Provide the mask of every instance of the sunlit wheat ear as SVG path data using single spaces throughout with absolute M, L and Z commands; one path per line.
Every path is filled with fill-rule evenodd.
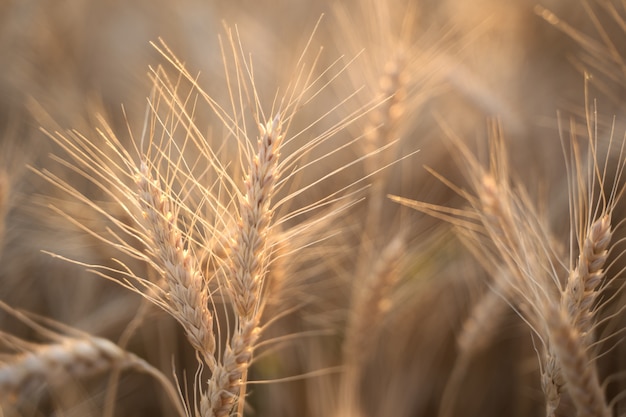
M 260 136 L 257 153 L 250 162 L 250 167 L 245 182 L 245 193 L 239 196 L 239 221 L 237 226 L 238 232 L 230 243 L 229 263 L 231 268 L 226 283 L 240 319 L 249 321 L 262 307 L 260 300 L 269 257 L 267 233 L 272 217 L 270 204 L 276 184 L 280 174 L 277 169 L 281 145 L 283 141 L 280 124 L 280 117 L 276 116 L 273 120 L 260 127 Z
M 69 382 L 103 374 L 113 371 L 136 371 L 153 377 L 162 387 L 181 417 L 186 413 L 180 399 L 178 390 L 164 374 L 144 360 L 106 339 L 84 333 L 49 319 L 27 314 L 14 309 L 0 301 L 0 309 L 27 326 L 37 334 L 51 342 L 37 343 L 29 342 L 5 332 L 0 332 L 0 345 L 4 351 L 0 363 L 0 410 L 9 411 L 11 407 L 33 398 L 38 390 L 46 385 L 58 387 Z
M 209 299 L 206 281 L 197 264 L 195 254 L 186 249 L 182 233 L 177 226 L 178 219 L 172 199 L 161 188 L 159 183 L 153 179 L 146 163 L 141 162 L 137 175 L 138 196 L 149 237 L 151 241 L 151 248 L 164 272 L 164 277 L 168 287 L 167 298 L 174 316 L 182 325 L 191 344 L 202 357 L 211 370 L 215 367 L 215 337 L 213 333 L 213 318 L 209 308 Z
M 582 236 L 584 238 L 576 268 L 570 274 L 562 298 L 563 308 L 568 311 L 573 326 L 577 328 L 583 338 L 587 339 L 585 345 L 590 345 L 593 337 L 591 333 L 594 326 L 593 314 L 595 303 L 605 275 L 604 266 L 607 259 L 609 246 L 611 242 L 612 235 L 610 214 L 605 214 L 591 224 L 587 234 Z
M 125 145 L 104 122 L 99 137 L 90 139 L 75 132 L 49 134 L 65 152 L 64 157 L 53 157 L 59 164 L 87 180 L 123 211 L 124 218 L 115 217 L 102 202 L 94 201 L 66 180 L 48 170 L 39 173 L 107 221 L 108 229 L 94 230 L 66 215 L 67 219 L 122 254 L 117 267 L 88 265 L 95 272 L 141 294 L 178 320 L 201 359 L 195 380 L 195 401 L 188 409 L 201 416 L 222 416 L 243 411 L 248 370 L 263 327 L 261 317 L 267 302 L 266 276 L 272 256 L 283 242 L 317 229 L 358 200 L 367 177 L 337 187 L 330 181 L 372 155 L 366 155 L 331 169 L 320 176 L 313 172 L 310 179 L 301 174 L 333 155 L 354 146 L 361 138 L 347 139 L 337 138 L 337 134 L 381 103 L 377 100 L 361 105 L 335 122 L 335 111 L 355 97 L 354 92 L 341 97 L 334 106 L 314 107 L 319 92 L 342 76 L 348 66 L 339 60 L 319 72 L 315 67 L 320 55 L 315 55 L 311 66 L 305 53 L 300 57 L 292 79 L 280 98 L 274 97 L 266 105 L 258 95 L 251 58 L 244 52 L 236 31 L 227 29 L 227 36 L 222 43 L 228 93 L 226 100 L 218 101 L 201 88 L 198 81 L 162 42 L 155 45 L 176 75 L 172 78 L 168 69 L 157 67 L 150 72 L 154 87 L 150 97 L 143 134 Z M 208 120 L 221 126 L 226 133 L 214 143 L 200 124 L 199 110 L 208 110 Z M 323 197 L 300 207 L 293 202 L 312 189 L 323 189 Z M 306 109 L 314 112 L 309 121 L 291 130 L 296 114 Z M 226 321 L 212 322 L 216 306 L 224 309 Z M 308 157 L 322 145 L 331 149 L 320 156 Z M 316 236 L 313 242 L 303 237 L 301 246 L 311 245 L 324 239 Z M 258 122 L 259 133 L 251 134 L 250 121 Z M 328 141 L 342 140 L 341 145 L 330 148 Z M 146 273 L 146 266 L 158 273 Z M 334 230 L 328 229 L 325 235 L 332 236 Z
M 555 369 L 553 375 L 549 377 L 557 388 L 563 382 L 580 416 L 591 416 L 611 417 L 612 413 L 604 397 L 604 393 L 600 383 L 596 366 L 589 356 L 587 347 L 583 344 L 583 337 L 571 323 L 571 319 L 566 312 L 551 304 L 546 306 L 545 313 L 546 330 L 549 336 L 549 350 L 553 352 L 560 369 Z M 551 396 L 558 392 L 553 391 L 552 384 L 548 383 L 549 390 L 544 389 L 548 400 L 556 400 Z M 550 360 L 548 366 L 553 365 Z M 548 411 L 553 408 L 549 406 Z
M 78 339 L 65 338 L 61 343 L 34 345 L 21 341 L 7 334 L 2 334 L 0 338 L 3 343 L 9 343 L 13 345 L 21 344 L 27 352 L 5 358 L 0 366 L 0 391 L 5 399 L 27 394 L 48 381 L 56 384 L 67 378 L 83 378 L 109 371 L 116 367 L 124 369 L 133 369 L 152 374 L 158 374 L 157 370 L 138 357 L 121 349 L 111 342 L 105 339 L 93 337 Z
M 585 159 L 577 144 L 575 126 L 571 126 L 570 155 L 571 161 L 569 165 L 571 172 L 569 176 L 571 229 L 577 245 L 572 241 L 572 249 L 577 251 L 577 258 L 574 265 L 573 256 L 566 284 L 562 291 L 561 308 L 567 312 L 572 324 L 578 331 L 584 345 L 591 346 L 595 341 L 594 332 L 597 310 L 602 307 L 600 300 L 608 282 L 618 277 L 608 276 L 605 269 L 609 253 L 613 245 L 614 224 L 612 223 L 616 206 L 620 201 L 624 192 L 623 177 L 625 162 L 625 145 L 624 140 L 617 148 L 611 131 L 606 147 L 604 161 L 598 142 L 597 116 L 590 116 L 591 109 L 587 108 L 587 134 L 589 138 Z M 611 159 L 617 159 L 615 166 L 611 167 Z
M 209 382 L 206 398 L 202 403 L 208 410 L 202 410 L 202 415 L 213 415 L 217 417 L 230 415 L 232 407 L 241 400 L 245 391 L 246 376 L 261 329 L 259 324 L 266 298 L 262 293 L 267 272 L 267 263 L 269 259 L 267 230 L 272 218 L 270 203 L 279 174 L 277 169 L 281 145 L 283 141 L 280 115 L 261 127 L 257 152 L 249 162 L 249 168 L 245 181 L 245 190 L 239 197 L 239 208 L 237 230 L 229 243 L 228 263 L 229 267 L 223 283 L 237 314 L 237 326 Z
M 215 344 L 212 326 L 212 316 L 208 308 L 207 283 L 199 270 L 195 257 L 196 243 L 188 232 L 180 229 L 179 223 L 194 216 L 191 209 L 173 194 L 172 186 L 188 181 L 182 170 L 179 183 L 161 175 L 154 179 L 152 169 L 168 163 L 166 151 L 154 151 L 160 159 L 149 162 L 147 154 L 135 148 L 135 157 L 125 148 L 108 126 L 104 123 L 99 140 L 91 140 L 75 132 L 50 135 L 65 151 L 70 162 L 58 159 L 64 166 L 88 179 L 117 205 L 127 217 L 121 218 L 114 217 L 105 204 L 92 200 L 65 180 L 51 172 L 43 171 L 41 175 L 101 216 L 109 226 L 108 231 L 94 230 L 67 215 L 67 219 L 112 248 L 117 248 L 125 256 L 141 262 L 156 270 L 160 282 L 149 282 L 144 271 L 134 270 L 119 260 L 119 269 L 95 265 L 89 265 L 98 274 L 113 280 L 142 295 L 167 311 L 183 326 L 190 342 L 209 367 L 213 367 Z M 170 166 L 168 173 L 176 173 L 175 168 Z M 148 151 L 155 146 L 149 144 Z
M 555 414 L 561 402 L 561 395 L 564 390 L 565 380 L 561 371 L 561 366 L 556 354 L 549 345 L 546 349 L 545 346 L 540 354 L 541 383 L 541 386 L 545 396 L 546 412 L 546 417 L 553 417 Z
M 488 169 L 483 166 L 460 139 L 452 136 L 455 154 L 460 165 L 465 166 L 473 192 L 461 189 L 445 180 L 441 175 L 435 174 L 465 199 L 471 207 L 461 210 L 408 201 L 396 197 L 392 199 L 450 222 L 456 226 L 466 246 L 492 275 L 493 282 L 490 286 L 516 310 L 542 341 L 548 340 L 549 336 L 542 317 L 544 304 L 555 303 L 558 298 L 558 275 L 553 272 L 559 265 L 554 266 L 555 253 L 550 247 L 552 239 L 529 197 L 519 185 L 511 185 L 513 176 L 509 169 L 500 131 L 495 131 L 491 142 L 490 163 Z M 462 386 L 461 381 L 469 357 L 461 356 L 455 368 L 441 403 L 440 416 L 454 415 L 453 400 Z M 461 353 L 465 356 L 475 349 L 466 343 L 471 339 L 466 339 Z M 482 309 L 476 309 L 473 313 L 482 315 Z M 500 320 L 496 315 L 489 320 Z M 474 337 L 477 342 L 482 339 Z
M 560 340 L 550 339 L 543 371 L 543 380 L 548 388 L 546 392 L 547 398 L 565 386 L 578 410 L 596 408 L 595 413 L 611 414 L 601 389 L 596 388 L 598 377 L 594 361 L 594 330 L 598 321 L 596 314 L 601 305 L 602 292 L 607 286 L 606 280 L 616 277 L 606 277 L 605 265 L 612 245 L 613 227 L 611 221 L 614 211 L 624 192 L 622 183 L 625 160 L 624 141 L 616 152 L 611 131 L 605 157 L 602 161 L 598 146 L 597 117 L 587 115 L 588 134 L 587 158 L 583 160 L 577 143 L 576 132 L 572 124 L 569 171 L 570 221 L 573 236 L 578 243 L 577 248 L 572 243 L 572 248 L 578 252 L 575 266 L 571 266 L 566 283 L 561 292 L 559 314 L 564 317 L 570 327 L 568 335 L 582 352 L 577 353 L 568 345 L 559 346 Z M 576 355 L 588 360 L 587 368 L 578 377 L 576 381 L 570 381 L 580 369 L 576 369 Z M 618 160 L 613 172 L 608 163 L 614 155 Z M 555 402 L 552 408 L 548 402 L 548 414 L 553 413 L 559 402 Z M 557 322 L 555 332 L 565 332 Z M 551 322 L 547 320 L 548 328 Z
M 421 203 L 408 203 L 411 206 L 454 223 L 469 240 L 469 247 L 480 260 L 492 269 L 500 264 L 512 278 L 507 289 L 499 288 L 503 295 L 512 294 L 508 301 L 530 326 L 542 344 L 541 360 L 542 384 L 546 398 L 547 415 L 553 415 L 559 404 L 561 390 L 567 389 L 580 415 L 608 416 L 611 412 L 604 397 L 591 349 L 589 333 L 592 327 L 596 293 L 601 281 L 612 234 L 610 220 L 612 211 L 623 192 L 620 184 L 624 164 L 623 145 L 619 151 L 616 177 L 609 181 L 608 164 L 611 141 L 605 162 L 598 159 L 596 139 L 589 141 L 589 158 L 586 165 L 581 164 L 578 148 L 573 148 L 574 160 L 569 182 L 572 213 L 572 234 L 578 240 L 580 253 L 576 267 L 569 270 L 566 263 L 552 246 L 553 239 L 533 204 L 521 188 L 511 188 L 501 181 L 511 176 L 503 167 L 504 156 L 498 152 L 491 152 L 492 169 L 487 173 L 461 143 L 456 144 L 469 170 L 476 192 L 476 197 L 456 188 L 471 203 L 472 209 L 464 211 L 444 208 Z M 563 288 L 560 279 L 564 272 L 569 274 L 568 284 Z

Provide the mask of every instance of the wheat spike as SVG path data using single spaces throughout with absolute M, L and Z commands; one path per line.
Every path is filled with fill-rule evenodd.
M 143 215 L 152 240 L 152 249 L 157 256 L 169 289 L 167 299 L 171 305 L 174 317 L 179 321 L 185 330 L 191 344 L 202 357 L 212 371 L 215 366 L 215 337 L 213 331 L 213 319 L 212 314 L 208 308 L 208 294 L 204 278 L 197 265 L 193 254 L 186 249 L 182 234 L 176 223 L 177 219 L 170 198 L 161 189 L 157 181 L 153 179 L 146 164 L 142 163 L 137 176 L 137 184 L 140 191 L 138 196 L 140 205 L 143 210 Z
M 344 354 L 346 361 L 354 366 L 364 366 L 363 362 L 370 352 L 380 330 L 385 313 L 389 307 L 391 294 L 400 277 L 398 269 L 405 250 L 404 234 L 400 233 L 388 243 L 375 261 L 374 266 L 362 281 L 356 281 L 354 290 L 355 294 L 351 308 L 346 337 Z
M 252 362 L 253 351 L 261 331 L 259 324 L 264 304 L 262 293 L 263 283 L 267 270 L 266 264 L 269 258 L 267 233 L 271 220 L 270 200 L 279 174 L 278 169 L 279 150 L 283 140 L 280 116 L 276 117 L 264 125 L 260 125 L 260 135 L 257 152 L 252 158 L 245 182 L 245 193 L 240 196 L 240 209 L 236 235 L 230 242 L 229 273 L 225 279 L 229 295 L 237 313 L 237 326 L 224 352 L 222 362 L 218 363 L 209 381 L 206 394 L 202 394 L 200 411 L 202 416 L 224 417 L 230 415 L 232 407 L 240 400 L 240 407 L 245 388 L 248 368 Z
M 103 338 L 89 337 L 80 339 L 70 338 L 63 338 L 60 343 L 38 345 L 24 353 L 15 356 L 0 366 L 0 396 L 10 399 L 26 394 L 39 385 L 46 382 L 60 383 L 68 377 L 75 378 L 82 378 L 92 376 L 110 370 L 115 367 L 123 369 L 134 369 L 155 376 L 161 382 L 166 381 L 162 374 L 145 361 L 133 354 L 123 350 L 113 343 Z
M 567 284 L 562 296 L 562 307 L 567 311 L 573 326 L 577 328 L 583 338 L 590 339 L 593 326 L 593 315 L 594 303 L 597 297 L 599 288 L 605 275 L 604 266 L 607 259 L 609 246 L 611 242 L 612 235 L 610 214 L 605 214 L 591 224 L 584 239 L 576 268 L 570 273 Z M 592 340 L 587 340 L 586 346 L 590 344 Z
M 551 304 L 546 304 L 544 317 L 549 338 L 550 349 L 554 352 L 562 374 L 562 379 L 578 412 L 578 417 L 610 417 L 612 413 L 604 398 L 604 394 L 599 381 L 596 367 L 588 356 L 587 347 L 581 341 L 582 337 L 578 330 L 571 323 L 567 313 Z M 557 369 L 553 375 L 557 388 L 562 381 Z M 547 393 L 553 393 L 551 388 Z
M 279 155 L 279 149 L 283 139 L 280 129 L 280 117 L 276 116 L 272 121 L 260 126 L 261 134 L 258 143 L 258 152 L 250 162 L 250 169 L 245 182 L 245 194 L 240 196 L 240 219 L 237 227 L 238 232 L 235 238 L 230 241 L 230 274 L 228 280 L 228 284 L 235 307 L 240 318 L 249 319 L 257 313 L 258 303 L 265 273 L 267 257 L 267 234 L 272 214 L 270 207 L 270 200 L 278 175 L 277 167 Z

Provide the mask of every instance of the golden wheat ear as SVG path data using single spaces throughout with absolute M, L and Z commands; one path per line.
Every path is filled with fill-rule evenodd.
M 558 408 L 562 391 L 567 390 L 574 405 L 581 415 L 609 416 L 611 412 L 603 392 L 595 363 L 590 334 L 595 322 L 594 313 L 597 309 L 598 289 L 603 288 L 604 266 L 609 252 L 612 233 L 611 215 L 623 192 L 621 182 L 624 163 L 624 145 L 619 148 L 616 174 L 611 178 L 607 167 L 609 156 L 614 150 L 610 140 L 605 161 L 598 158 L 596 136 L 589 133 L 587 164 L 582 164 L 580 152 L 572 140 L 574 160 L 569 165 L 569 187 L 572 233 L 579 243 L 578 265 L 570 268 L 548 226 L 525 191 L 518 184 L 510 185 L 512 175 L 509 171 L 502 141 L 496 142 L 491 153 L 489 169 L 484 168 L 460 141 L 455 140 L 455 148 L 461 156 L 460 160 L 467 167 L 474 193 L 451 186 L 469 202 L 470 208 L 459 210 L 410 201 L 396 197 L 391 197 L 396 201 L 453 223 L 462 234 L 467 246 L 488 270 L 506 272 L 493 275 L 500 282 L 491 285 L 520 315 L 533 331 L 542 345 L 540 356 L 541 383 L 546 399 L 546 414 L 552 417 Z M 446 401 L 455 393 L 446 392 L 442 408 L 442 415 L 450 415 L 452 409 Z M 457 380 L 452 379 L 454 390 L 460 386 Z M 567 276 L 566 285 L 561 284 Z
M 3 350 L 2 359 L 0 363 L 0 410 L 8 411 L 33 401 L 42 388 L 51 387 L 60 387 L 69 382 L 81 380 L 115 371 L 134 371 L 148 375 L 155 379 L 162 387 L 180 416 L 185 416 L 186 412 L 178 390 L 163 373 L 136 355 L 123 349 L 111 341 L 82 332 L 47 318 L 43 318 L 16 310 L 0 301 L 0 308 L 9 315 L 29 327 L 32 331 L 49 342 L 39 343 L 30 342 L 3 331 L 0 332 L 0 345 Z
M 189 341 L 211 371 L 215 368 L 215 337 L 213 327 L 213 316 L 209 308 L 209 296 L 207 284 L 194 256 L 186 247 L 187 243 L 184 238 L 184 233 L 179 229 L 175 206 L 169 195 L 161 189 L 160 183 L 153 179 L 146 162 L 142 161 L 137 173 L 138 203 L 141 208 L 152 250 L 166 282 L 171 312 L 185 330 Z
M 281 120 L 279 115 L 261 126 L 257 152 L 251 160 L 245 182 L 245 190 L 239 197 L 239 209 L 237 223 L 237 229 L 229 243 L 228 263 L 229 267 L 222 283 L 237 314 L 237 324 L 232 336 L 209 381 L 206 393 L 202 393 L 200 415 L 227 416 L 235 404 L 241 404 L 239 414 L 242 410 L 248 369 L 252 361 L 254 350 L 261 332 L 260 321 L 267 300 L 263 292 L 270 255 L 269 251 L 268 230 L 272 220 L 271 199 L 275 191 L 275 186 L 280 176 L 278 169 L 280 151 L 284 137 L 281 131 Z
M 66 215 L 67 220 L 123 255 L 111 266 L 87 265 L 91 270 L 130 289 L 162 308 L 181 324 L 200 361 L 194 379 L 194 397 L 187 408 L 202 416 L 223 416 L 243 412 L 246 395 L 247 375 L 264 327 L 261 318 L 268 300 L 266 276 L 273 256 L 284 240 L 318 230 L 339 212 L 355 204 L 364 190 L 358 186 L 367 178 L 342 182 L 340 186 L 324 187 L 342 173 L 363 163 L 369 154 L 321 173 L 315 172 L 300 183 L 303 174 L 348 149 L 362 138 L 340 138 L 341 146 L 332 142 L 339 132 L 381 103 L 375 100 L 359 105 L 352 112 L 333 120 L 335 111 L 355 96 L 350 93 L 331 108 L 314 108 L 317 115 L 297 126 L 297 113 L 311 107 L 321 92 L 344 73 L 348 65 L 337 61 L 317 75 L 317 54 L 310 68 L 303 54 L 282 98 L 275 98 L 267 107 L 260 99 L 251 62 L 244 52 L 236 30 L 227 30 L 226 45 L 222 44 L 228 93 L 224 104 L 212 98 L 162 41 L 156 47 L 170 66 L 152 69 L 153 86 L 141 137 L 124 141 L 103 121 L 97 138 L 88 138 L 76 132 L 50 133 L 66 157 L 52 157 L 65 168 L 83 177 L 110 201 L 106 204 L 92 199 L 67 180 L 48 170 L 39 174 L 104 219 L 108 226 L 103 232 Z M 208 110 L 207 120 L 223 127 L 224 135 L 219 141 L 207 136 L 199 123 L 199 108 Z M 323 197 L 311 200 L 306 195 L 316 189 Z M 325 239 L 317 236 L 314 243 L 302 238 L 303 246 L 319 243 Z M 258 122 L 258 135 L 251 128 L 252 121 Z M 122 216 L 108 209 L 108 205 L 117 207 Z M 330 236 L 337 231 L 327 230 L 325 234 Z

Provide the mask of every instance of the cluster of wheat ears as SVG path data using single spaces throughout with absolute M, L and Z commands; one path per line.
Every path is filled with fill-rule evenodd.
M 478 77 L 482 66 L 457 57 L 480 57 L 483 35 L 488 40 L 526 24 L 515 20 L 522 7 L 467 30 L 459 20 L 445 29 L 422 29 L 419 7 L 409 2 L 364 2 L 359 12 L 342 3 L 287 44 L 301 52 L 288 59 L 273 49 L 256 53 L 246 46 L 244 25 L 225 26 L 217 44 L 224 72 L 206 77 L 180 58 L 165 40 L 155 39 L 147 102 L 113 111 L 101 103 L 88 106 L 84 129 L 66 129 L 51 103 L 35 87 L 24 95 L 24 126 L 37 125 L 35 133 L 5 119 L 0 162 L 0 239 L 4 266 L 0 270 L 0 416 L 157 415 L 212 417 L 255 415 L 363 417 L 370 416 L 568 415 L 607 417 L 625 413 L 623 235 L 626 146 L 617 103 L 614 116 L 603 117 L 601 96 L 616 104 L 626 84 L 620 48 L 626 22 L 619 5 L 600 0 L 581 3 L 594 37 L 540 6 L 530 7 L 529 19 L 580 49 L 571 66 L 583 103 L 554 117 L 540 140 L 512 104 L 515 96 L 494 94 L 488 79 Z M 478 108 L 487 144 L 473 149 L 465 120 Z M 316 45 L 331 26 L 340 56 Z M 256 34 L 269 43 L 268 29 Z M 520 140 L 507 141 L 507 129 Z M 28 133 L 41 142 L 22 140 Z

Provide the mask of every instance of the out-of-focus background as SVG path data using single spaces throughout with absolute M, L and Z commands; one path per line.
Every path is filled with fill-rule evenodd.
M 597 106 L 600 135 L 607 136 L 615 116 L 615 138 L 622 139 L 626 80 L 624 63 L 626 6 L 618 0 L 472 0 L 303 1 L 94 0 L 3 0 L 0 4 L 0 181 L 5 198 L 0 271 L 0 301 L 117 342 L 141 309 L 142 298 L 69 262 L 49 256 L 48 251 L 91 264 L 110 265 L 119 254 L 56 213 L 51 204 L 98 230 L 107 227 L 34 172 L 51 169 L 107 208 L 107 198 L 74 173 L 64 169 L 50 156 L 64 153 L 43 133 L 73 129 L 98 142 L 98 115 L 102 115 L 123 141 L 140 132 L 151 86 L 149 68 L 169 64 L 149 42 L 164 42 L 217 101 L 229 105 L 220 38 L 228 53 L 227 30 L 237 30 L 243 49 L 254 63 L 255 82 L 267 112 L 271 107 L 275 91 L 293 78 L 293 69 L 319 20 L 310 51 L 324 47 L 319 66 L 323 68 L 338 60 L 351 63 L 310 108 L 304 107 L 297 119 L 302 126 L 337 105 L 341 97 L 358 90 L 357 102 L 375 98 L 390 62 L 401 55 L 404 107 L 393 132 L 401 140 L 395 159 L 420 150 L 392 167 L 384 192 L 439 204 L 457 205 L 461 199 L 422 167 L 429 166 L 464 187 L 463 174 L 451 156 L 446 135 L 453 131 L 485 160 L 489 120 L 498 119 L 509 151 L 512 170 L 543 205 L 556 235 L 567 234 L 567 187 L 561 137 L 569 137 L 573 119 L 584 137 L 585 109 Z M 399 285 L 374 354 L 365 370 L 361 388 L 366 416 L 435 416 L 455 355 L 454 335 L 482 288 L 484 273 L 455 239 L 450 229 L 439 221 L 388 202 L 380 226 L 410 225 L 411 267 Z M 342 327 L 348 317 L 351 283 L 359 279 L 353 262 L 358 250 L 360 208 L 348 212 L 352 219 L 336 220 L 344 236 L 316 254 L 321 259 L 297 260 L 305 287 L 294 294 L 311 296 L 302 308 L 277 325 L 276 335 L 324 329 L 328 334 L 298 337 L 280 353 L 266 355 L 253 370 L 251 379 L 276 379 L 336 367 L 340 361 Z M 473 363 L 458 403 L 463 416 L 543 416 L 543 400 L 531 333 L 513 312 L 508 313 L 490 347 Z M 250 386 L 248 416 L 328 416 L 337 400 L 336 374 L 330 371 L 292 381 Z M 152 306 L 127 341 L 127 347 L 171 376 L 174 369 L 183 380 L 195 371 L 195 358 L 176 322 Z M 149 377 L 123 374 L 114 415 L 127 416 L 166 416 L 173 411 Z M 52 395 L 40 410 L 63 409 L 67 415 L 98 415 L 108 380 L 96 378 L 74 384 L 62 395 Z M 38 341 L 31 330 L 5 315 L 0 322 L 2 331 Z M 622 344 L 600 366 L 602 377 L 624 368 Z M 357 150 L 349 149 L 319 164 L 320 173 L 360 156 Z M 364 133 L 366 122 L 350 126 L 319 153 Z M 226 135 L 210 116 L 198 113 L 199 122 L 218 144 Z M 334 179 L 337 189 L 363 175 L 367 167 L 355 168 Z M 610 398 L 624 389 L 619 381 L 607 391 Z M 339 120 L 353 104 L 334 110 Z M 318 197 L 315 189 L 300 204 Z

